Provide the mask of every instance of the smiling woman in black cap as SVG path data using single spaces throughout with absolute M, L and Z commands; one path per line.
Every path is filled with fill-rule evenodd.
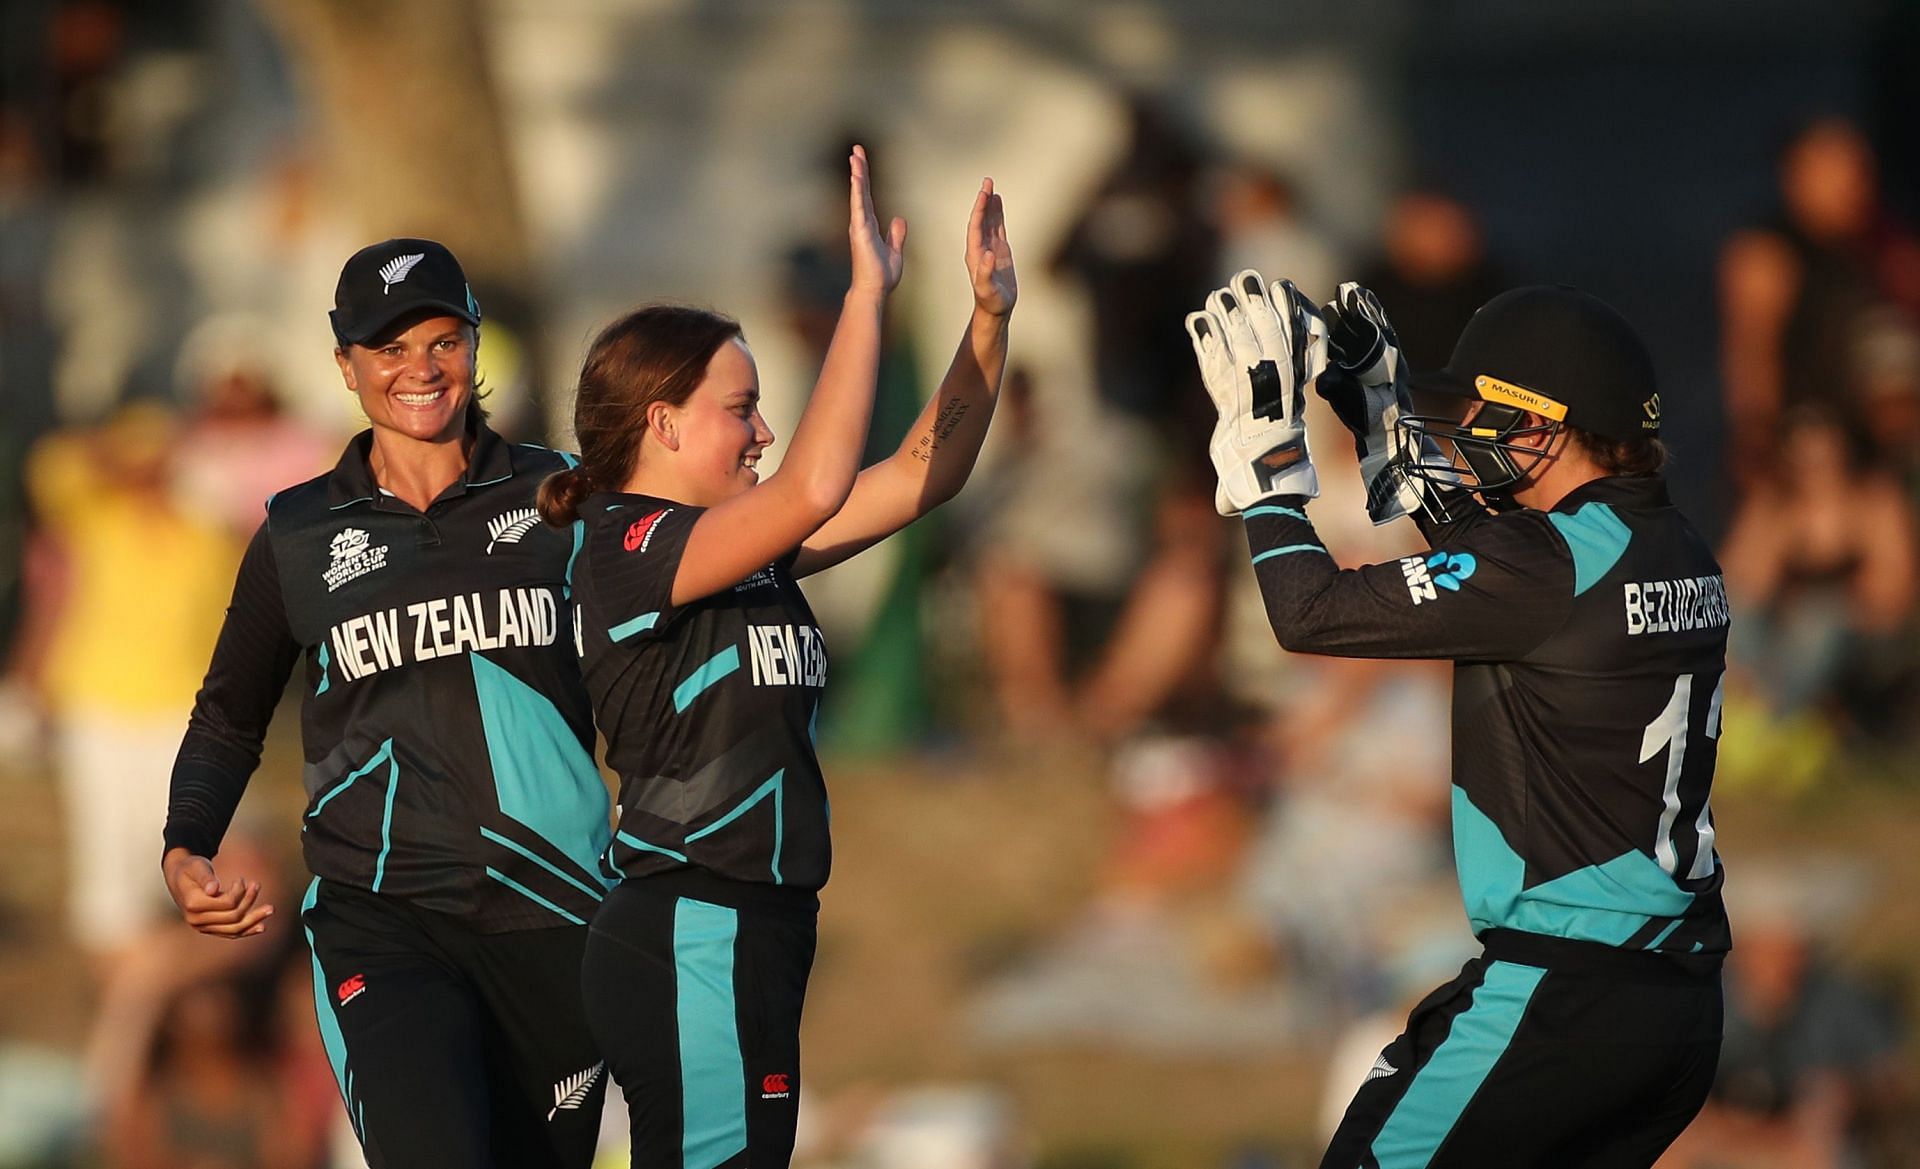
M 1706 543 L 1672 504 L 1659 471 L 1661 409 L 1650 356 L 1631 325 L 1598 299 L 1562 286 L 1514 289 L 1483 306 L 1464 329 L 1446 370 L 1422 382 L 1468 400 L 1459 422 L 1414 416 L 1397 342 L 1377 299 L 1351 283 L 1322 311 L 1291 287 L 1244 271 L 1186 322 L 1220 420 L 1213 440 L 1221 513 L 1243 516 L 1267 613 L 1283 646 L 1298 653 L 1454 660 L 1452 832 L 1463 901 L 1485 953 L 1421 1003 L 1358 1088 L 1322 1164 L 1330 1169 L 1648 1167 L 1693 1118 L 1711 1085 L 1721 1036 L 1720 962 L 1730 943 L 1709 796 L 1719 729 L 1728 617 L 1723 577 Z M 1376 523 L 1411 514 L 1432 546 L 1425 554 L 1344 571 L 1331 559 L 1305 512 L 1317 489 L 1301 408 L 1311 382 L 1354 434 Z
M 578 974 L 587 920 L 606 892 L 597 861 L 609 838 L 608 796 L 592 761 L 592 717 L 574 651 L 568 570 L 578 537 L 539 523 L 533 501 L 541 480 L 573 460 L 542 448 L 509 444 L 488 428 L 474 394 L 480 310 L 453 255 L 434 241 L 398 238 L 359 251 L 343 268 L 331 317 L 340 372 L 370 422 L 330 473 L 276 494 L 244 557 L 224 627 L 175 766 L 162 863 L 167 886 L 189 925 L 210 935 L 240 939 L 262 933 L 275 909 L 259 900 L 259 883 L 214 869 L 213 859 L 260 754 L 268 721 L 295 664 L 303 666 L 304 853 L 314 876 L 300 915 L 313 955 L 318 1022 L 352 1123 L 372 1166 L 588 1166 L 606 1079 L 583 1018 Z

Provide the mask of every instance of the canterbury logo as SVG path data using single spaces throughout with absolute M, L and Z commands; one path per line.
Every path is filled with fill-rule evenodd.
M 555 1104 L 546 1117 L 550 1123 L 560 1110 L 577 1111 L 582 1107 L 605 1068 L 605 1063 L 601 1062 L 564 1079 L 553 1086 Z
M 380 268 L 378 273 L 384 282 L 383 295 L 390 291 L 393 285 L 404 281 L 413 268 L 426 257 L 423 252 L 395 257 Z
M 533 507 L 505 512 L 488 523 L 490 540 L 486 550 L 487 555 L 493 551 L 495 544 L 506 543 L 517 543 L 540 522 L 538 512 Z

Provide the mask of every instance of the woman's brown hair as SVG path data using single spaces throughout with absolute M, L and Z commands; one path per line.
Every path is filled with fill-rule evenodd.
M 575 431 L 580 450 L 580 464 L 549 476 L 542 484 L 535 502 L 544 521 L 560 527 L 578 520 L 578 504 L 594 490 L 618 490 L 632 475 L 647 426 L 647 409 L 656 402 L 683 405 L 703 379 L 712 357 L 725 342 L 744 336 L 738 322 L 716 311 L 663 303 L 634 310 L 601 330 L 589 347 L 581 369 L 575 400 Z

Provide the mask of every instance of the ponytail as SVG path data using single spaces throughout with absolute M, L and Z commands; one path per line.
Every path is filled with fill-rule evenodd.
M 540 485 L 536 498 L 536 507 L 541 517 L 547 524 L 557 527 L 565 527 L 579 520 L 579 506 L 594 489 L 586 468 L 581 465 L 567 468 L 549 475 Z

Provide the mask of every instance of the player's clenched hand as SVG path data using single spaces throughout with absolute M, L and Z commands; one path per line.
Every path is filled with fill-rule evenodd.
M 1318 487 L 1308 448 L 1304 415 L 1304 387 L 1318 376 L 1326 363 L 1326 327 L 1309 301 L 1287 280 L 1267 286 L 1258 272 L 1246 269 L 1208 297 L 1205 309 L 1189 314 L 1185 321 L 1206 387 L 1219 416 L 1209 448 L 1219 479 L 1215 505 L 1222 515 L 1233 515 L 1274 494 L 1318 495 Z
M 850 222 L 849 233 L 852 257 L 852 290 L 883 294 L 891 293 L 900 281 L 903 267 L 903 247 L 907 232 L 906 220 L 896 217 L 892 219 L 885 234 L 881 234 L 872 199 L 869 163 L 863 146 L 855 145 L 850 156 Z
M 1002 198 L 994 189 L 992 178 L 986 178 L 977 196 L 970 215 L 967 232 L 967 261 L 977 308 L 994 316 L 1005 316 L 1011 312 L 1018 294 L 1014 260 L 1006 234 Z
M 177 847 L 168 850 L 163 858 L 163 873 L 169 892 L 187 923 L 200 932 L 218 937 L 237 938 L 263 933 L 265 919 L 274 913 L 273 906 L 259 901 L 259 883 L 241 878 L 226 882 L 217 877 L 210 860 Z

